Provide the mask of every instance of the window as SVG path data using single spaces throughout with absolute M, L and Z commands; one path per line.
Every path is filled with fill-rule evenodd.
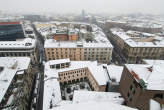
M 153 98 L 159 98 L 163 99 L 163 94 L 155 94 Z
M 133 88 L 132 84 L 130 87 L 130 90 L 134 89 Z
M 138 84 L 134 79 L 133 83 L 137 89 L 138 85 Z
M 135 89 L 133 87 L 132 93 L 135 94 Z
M 129 91 L 127 94 L 127 95 L 129 99 L 130 94 Z

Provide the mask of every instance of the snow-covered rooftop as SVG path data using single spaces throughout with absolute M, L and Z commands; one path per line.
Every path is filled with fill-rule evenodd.
M 102 92 L 90 91 L 86 91 L 80 90 L 82 91 L 74 91 L 73 99 L 73 103 L 77 103 L 92 102 L 90 101 L 96 102 L 100 102 L 105 101 L 103 102 L 107 101 L 105 102 L 110 102 L 118 104 L 121 104 L 119 105 L 123 104 L 124 100 L 121 96 L 120 93 L 110 92 Z
M 17 64 L 16 69 L 19 70 L 23 70 L 28 69 L 29 63 L 30 65 L 30 60 L 32 60 L 28 57 L 0 57 L 0 66 L 4 67 L 8 67 L 9 68 L 15 64 L 16 62 Z
M 49 64 L 52 65 L 65 63 L 70 63 L 70 59 L 69 58 L 67 59 L 59 59 L 54 61 L 50 61 Z
M 7 90 L 10 85 L 11 82 L 15 75 L 17 71 L 16 69 L 6 68 L 5 67 L 1 73 L 0 71 L 0 102 L 1 102 Z
M 106 102 L 106 101 L 104 102 L 94 102 L 80 103 L 68 104 L 63 106 L 59 106 L 55 108 L 51 109 L 54 110 L 138 110 L 136 109 L 125 106 L 117 104 L 110 102 Z
M 23 70 L 28 68 L 30 62 L 30 58 L 24 57 L 0 57 L 0 67 L 3 68 L 1 72 L 0 70 L 0 102 L 1 102 L 7 90 L 11 83 L 13 78 L 14 78 L 15 74 L 17 74 L 18 71 Z
M 147 86 L 146 89 L 151 90 L 164 90 L 164 73 L 163 71 L 164 65 L 153 65 L 143 64 L 145 65 L 141 64 L 126 64 L 126 66 L 130 72 L 132 71 L 136 73 L 138 75 L 139 79 L 145 80 L 143 81 L 145 82 Z
M 143 59 L 144 62 L 151 65 L 159 65 L 164 67 L 164 60 L 155 60 L 147 59 Z
M 68 68 L 56 69 L 50 69 L 50 64 L 56 64 L 56 61 L 56 60 L 52 60 L 48 61 L 45 65 L 45 72 L 47 73 L 49 70 L 52 74 L 52 71 L 55 75 L 56 73 L 55 77 L 58 77 L 58 73 L 61 72 L 73 70 L 75 69 L 86 68 L 86 67 L 90 70 L 91 74 L 92 74 L 99 85 L 106 85 L 107 80 L 105 76 L 107 76 L 104 74 L 108 74 L 104 71 L 103 66 L 104 65 L 100 65 L 96 62 L 98 61 L 72 61 L 70 62 L 70 66 Z M 59 61 L 58 59 L 57 62 L 59 62 Z
M 144 36 L 145 37 L 152 37 L 157 35 L 149 33 L 148 33 L 136 31 L 134 31 L 130 30 L 126 32 L 127 34 L 140 35 L 140 37 Z
M 48 110 L 52 101 L 54 107 L 57 103 L 58 105 L 62 100 L 61 96 L 60 85 L 58 79 L 58 73 L 61 72 L 77 69 L 84 68 L 88 67 L 88 68 L 95 79 L 99 85 L 106 85 L 107 79 L 105 74 L 107 74 L 103 69 L 102 65 L 98 65 L 97 61 L 92 62 L 90 61 L 71 61 L 71 63 L 69 67 L 60 69 L 52 69 L 50 68 L 50 64 L 55 64 L 60 63 L 64 61 L 64 62 L 68 60 L 69 61 L 68 59 L 62 60 L 52 60 L 48 61 L 45 65 L 45 69 L 44 86 L 44 93 L 43 110 Z
M 76 42 L 71 42 L 67 41 L 66 43 L 66 41 L 58 42 L 52 39 L 47 39 L 45 42 L 44 48 L 78 48 L 78 43 Z M 83 46 L 83 48 L 111 48 L 114 47 L 110 44 L 112 43 L 91 43 L 81 42 L 81 43 Z M 81 48 L 80 46 L 79 48 Z
M 123 66 L 109 65 L 108 64 L 107 69 L 111 80 L 112 79 L 116 79 L 116 82 L 120 82 L 121 77 L 123 69 Z
M 111 29 L 111 30 L 113 34 L 118 36 L 119 37 L 123 40 L 124 40 L 125 43 L 132 47 L 164 47 L 164 38 L 163 37 L 155 36 L 152 42 L 148 42 L 144 41 L 146 42 L 141 42 L 133 40 L 132 37 L 131 37 L 124 32 L 119 30 L 120 29 L 113 28 L 115 29 Z
M 0 41 L 0 48 L 4 48 L 13 49 L 11 48 L 16 49 L 14 48 L 18 49 L 16 48 L 20 49 L 29 48 L 34 48 L 36 44 L 36 40 L 34 39 L 28 38 L 23 39 L 25 40 L 19 41 Z

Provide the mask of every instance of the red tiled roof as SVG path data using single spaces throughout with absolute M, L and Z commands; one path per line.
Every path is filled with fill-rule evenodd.
M 9 25 L 12 24 L 10 25 L 15 24 L 20 24 L 20 22 L 0 22 L 0 25 Z

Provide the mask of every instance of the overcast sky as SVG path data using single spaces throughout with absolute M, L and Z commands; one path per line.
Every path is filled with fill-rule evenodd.
M 97 12 L 102 13 L 100 12 L 115 13 L 131 13 L 136 12 L 151 13 L 155 14 L 164 13 L 164 0 L 1 0 L 0 3 L 0 10 L 4 11 L 2 10 L 13 12 L 11 11 L 18 12 L 24 12 L 22 11 L 29 12 L 56 12 L 60 13 L 67 12 L 81 12 L 82 9 L 84 9 L 89 12 Z

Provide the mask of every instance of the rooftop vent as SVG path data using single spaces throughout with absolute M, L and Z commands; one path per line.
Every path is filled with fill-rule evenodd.
M 31 46 L 33 44 L 31 43 L 25 43 L 25 46 Z

